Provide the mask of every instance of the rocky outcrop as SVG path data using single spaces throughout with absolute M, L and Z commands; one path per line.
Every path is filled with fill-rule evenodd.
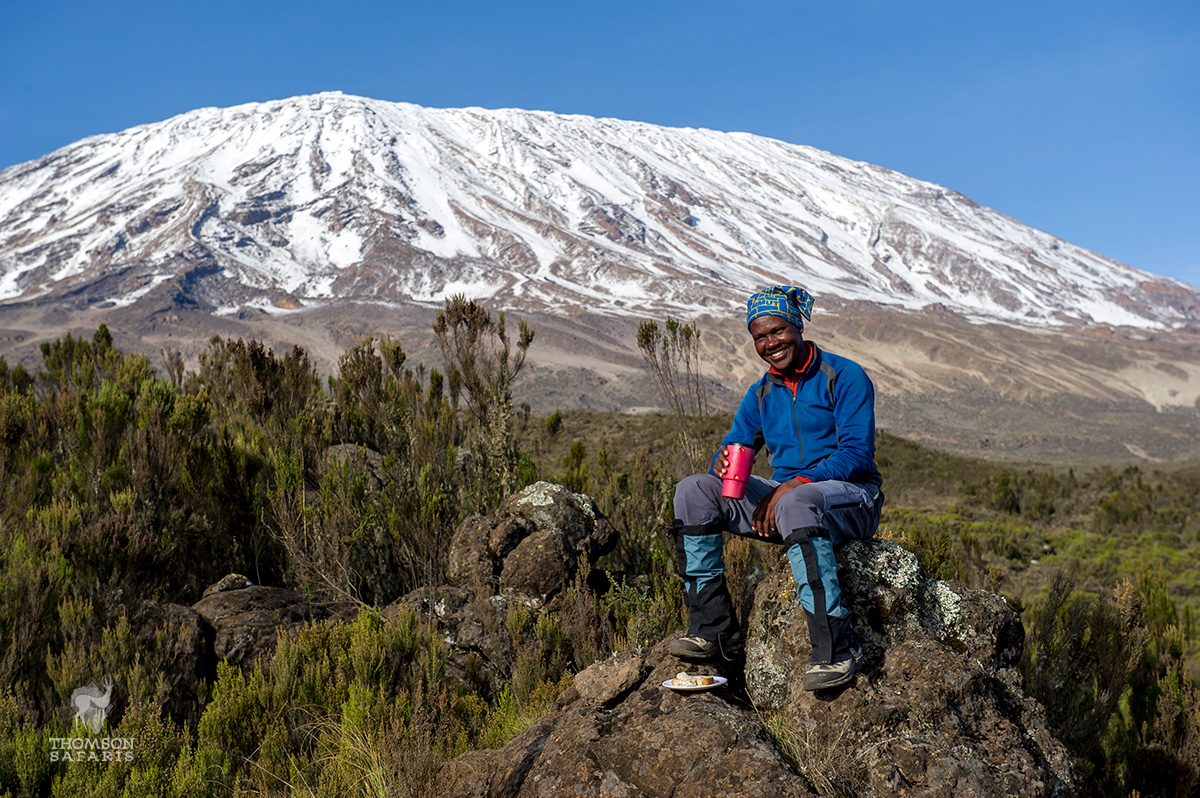
M 484 798 L 549 798 L 567 795 L 599 798 L 608 796 L 694 798 L 767 798 L 814 795 L 803 779 L 792 770 L 761 725 L 754 709 L 721 688 L 710 692 L 676 693 L 661 684 L 682 669 L 698 672 L 667 654 L 665 641 L 644 656 L 593 665 L 576 676 L 576 684 L 559 699 L 559 707 L 500 749 L 471 751 L 447 764 L 439 780 L 444 795 Z
M 416 589 L 382 610 L 381 614 L 387 619 L 394 618 L 400 607 L 408 607 L 437 629 L 445 645 L 447 675 L 474 688 L 486 696 L 493 695 L 496 688 L 506 682 L 510 673 L 514 654 L 509 635 L 505 626 L 509 600 L 501 595 L 477 594 L 471 590 L 450 585 Z
M 156 657 L 156 677 L 168 687 L 165 708 L 172 717 L 183 718 L 195 707 L 197 699 L 205 690 L 205 682 L 211 682 L 215 678 L 216 666 L 214 656 L 214 630 L 197 611 L 189 607 L 171 603 L 159 604 L 147 601 L 140 604 L 128 617 L 140 651 L 153 652 Z
M 451 584 L 416 589 L 382 611 L 386 617 L 402 604 L 415 610 L 436 627 L 447 646 L 447 672 L 489 696 L 508 679 L 514 653 L 506 625 L 507 614 L 515 604 L 537 612 L 560 597 L 582 563 L 592 563 L 615 544 L 616 531 L 590 497 L 547 482 L 537 482 L 511 497 L 494 515 L 467 517 L 455 531 L 448 554 L 448 573 Z
M 452 584 L 477 591 L 501 592 L 522 597 L 533 606 L 541 606 L 570 583 L 581 561 L 593 562 L 615 544 L 616 532 L 611 523 L 602 515 L 591 497 L 573 493 L 559 485 L 539 481 L 511 497 L 493 517 L 474 516 L 465 520 L 454 533 L 448 557 L 448 575 Z
M 238 575 L 230 575 L 205 591 L 204 597 L 192 607 L 215 631 L 213 648 L 216 655 L 232 664 L 247 667 L 272 655 L 280 629 L 290 629 L 313 621 L 324 615 L 323 611 L 314 607 L 302 594 L 288 589 L 247 584 L 250 580 Z
M 729 684 L 709 692 L 679 695 L 661 685 L 679 670 L 698 671 L 668 655 L 665 640 L 645 654 L 597 663 L 577 674 L 555 709 L 500 749 L 471 751 L 445 765 L 441 782 L 447 794 L 469 796 L 777 796 L 800 795 L 908 796 L 1075 795 L 1080 780 L 1067 749 L 1049 732 L 1043 708 L 1023 692 L 1018 666 L 1025 635 L 1018 617 L 1000 596 L 925 577 L 914 554 L 887 540 L 849 544 L 838 555 L 844 600 L 855 615 L 865 651 L 860 672 L 852 683 L 836 691 L 803 692 L 799 681 L 810 660 L 807 624 L 786 557 L 769 570 L 754 592 L 745 662 L 728 667 Z M 467 519 L 457 530 L 450 555 L 453 585 L 418 590 L 401 600 L 435 622 L 447 645 L 450 675 L 495 687 L 507 680 L 513 652 L 505 621 L 513 606 L 548 611 L 582 559 L 594 557 L 612 543 L 612 529 L 589 498 L 540 482 L 512 498 L 495 517 Z
M 780 741 L 793 746 L 801 769 L 821 791 L 867 796 L 928 795 L 986 796 L 997 795 L 1074 795 L 1078 777 L 1066 748 L 1049 733 L 1042 707 L 1023 692 L 1018 667 L 1024 636 L 1018 617 L 998 595 L 923 577 L 914 554 L 887 540 L 848 544 L 838 556 L 843 597 L 855 615 L 864 650 L 863 668 L 853 684 L 840 690 L 809 693 L 799 690 L 800 676 L 811 660 L 807 626 L 788 564 L 782 560 L 757 588 L 747 651 L 746 684 L 754 703 L 785 732 Z

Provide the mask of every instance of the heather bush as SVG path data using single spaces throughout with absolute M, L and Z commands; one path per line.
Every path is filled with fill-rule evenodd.
M 673 517 L 671 503 L 674 486 L 664 473 L 661 464 L 654 461 L 644 452 L 638 451 L 634 454 L 628 470 L 618 470 L 606 444 L 602 445 L 597 453 L 594 496 L 601 509 L 618 530 L 617 547 L 607 556 L 606 565 L 616 572 L 665 575 L 674 573 L 673 553 L 667 551 L 667 541 L 664 532 Z
M 470 748 L 501 745 L 547 711 L 570 680 L 565 674 L 552 681 L 538 674 L 517 675 L 491 708 L 468 689 L 447 682 L 443 646 L 433 629 L 422 626 L 413 612 L 401 606 L 389 619 L 365 609 L 354 622 L 326 621 L 282 637 L 270 663 L 247 672 L 221 664 L 211 700 L 202 717 L 192 761 L 203 761 L 215 774 L 216 794 L 291 792 L 315 795 L 430 795 L 442 762 Z M 525 628 L 514 621 L 513 630 L 524 636 Z
M 1044 600 L 1035 605 L 1022 665 L 1027 689 L 1046 706 L 1048 718 L 1057 735 L 1077 756 L 1092 792 L 1106 794 L 1191 795 L 1200 783 L 1200 700 L 1184 662 L 1183 636 L 1178 626 L 1171 624 L 1175 610 L 1161 585 L 1146 579 L 1136 586 L 1128 581 L 1119 584 L 1108 599 L 1073 591 L 1073 582 L 1061 572 L 1054 577 Z M 1147 606 L 1157 606 L 1157 613 L 1147 614 Z
M 53 774 L 49 738 L 62 735 L 61 728 L 57 723 L 39 724 L 35 713 L 21 703 L 8 687 L 0 691 L 0 788 L 16 798 L 31 798 L 47 794 Z
M 68 589 L 71 579 L 71 567 L 53 540 L 41 552 L 31 548 L 22 533 L 9 537 L 7 527 L 0 525 L 0 691 L 13 690 L 30 697 L 39 708 L 49 703 L 49 687 L 44 680 L 46 665 L 46 640 L 54 635 L 58 624 L 56 610 L 60 596 Z
M 162 717 L 155 703 L 134 702 L 124 714 L 122 721 L 104 730 L 104 735 L 131 741 L 130 757 L 126 759 L 123 751 L 116 751 L 110 760 L 88 758 L 59 765 L 50 794 L 58 798 L 106 798 L 117 795 L 133 798 L 154 798 L 161 795 L 176 798 L 189 798 L 214 794 L 205 774 L 205 762 L 197 759 L 186 731 Z
M 616 652 L 637 651 L 649 647 L 670 633 L 683 627 L 678 587 L 668 580 L 657 579 L 647 588 L 636 587 L 623 581 L 613 585 L 603 597 L 602 606 L 611 620 L 612 640 L 609 649 Z
M 162 600 L 192 604 L 203 588 L 228 572 L 245 572 L 258 583 L 294 586 L 382 605 L 419 585 L 441 581 L 450 534 L 462 516 L 495 506 L 505 488 L 537 479 L 532 462 L 518 458 L 509 482 L 490 481 L 500 450 L 509 461 L 516 445 L 497 409 L 482 423 L 456 417 L 439 372 L 407 367 L 402 347 L 390 339 L 360 341 L 341 358 L 340 373 L 323 387 L 305 352 L 297 347 L 280 357 L 260 343 L 213 339 L 195 373 L 185 374 L 178 358 L 168 358 L 168 379 L 157 379 L 145 357 L 117 352 L 103 327 L 90 340 L 70 336 L 42 346 L 44 368 L 35 375 L 0 362 L 0 590 L 0 688 L 22 695 L 25 721 L 35 730 L 59 721 L 70 691 L 103 672 L 117 682 L 115 707 L 167 706 L 170 722 L 194 728 L 208 694 L 182 691 L 168 679 L 173 632 L 142 619 L 143 607 Z M 499 352 L 500 369 L 485 357 L 476 363 L 502 389 L 515 374 L 533 335 L 522 322 L 517 358 Z M 0 791 L 19 790 L 17 773 L 5 773 Z M 511 397 L 500 389 L 491 407 L 511 410 Z M 494 328 L 502 343 L 506 339 L 502 321 Z M 119 708 L 109 721 L 124 722 Z M 14 740 L 29 736 L 16 727 Z
M 504 496 L 518 484 L 521 459 L 513 426 L 512 382 L 522 370 L 527 352 L 534 338 L 534 331 L 523 320 L 519 320 L 515 352 L 508 333 L 505 315 L 500 312 L 495 319 L 483 305 L 462 295 L 456 295 L 446 300 L 443 308 L 436 313 L 433 328 L 444 360 L 452 402 L 457 409 L 460 397 L 465 399 L 477 425 L 476 445 L 469 453 L 470 467 L 478 472 L 478 478 L 466 482 L 477 492 L 472 498 L 488 507 L 495 507 Z
M 486 709 L 475 697 L 446 685 L 444 653 L 435 634 L 419 625 L 413 612 L 401 608 L 391 620 L 365 609 L 354 622 L 323 622 L 282 637 L 270 662 L 247 673 L 221 664 L 212 699 L 199 722 L 197 751 L 220 772 L 219 782 L 235 794 L 247 791 L 277 791 L 284 785 L 307 785 L 318 794 L 342 794 L 366 773 L 382 772 L 391 784 L 403 781 L 402 768 L 407 759 L 426 757 L 429 740 L 421 725 L 434 725 L 435 753 L 444 758 L 464 749 L 478 734 Z M 413 739 L 421 740 L 423 745 L 413 748 Z

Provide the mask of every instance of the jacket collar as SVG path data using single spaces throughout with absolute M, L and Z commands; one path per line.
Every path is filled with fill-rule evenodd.
M 810 341 L 806 341 L 810 349 L 811 356 L 803 369 L 797 374 L 796 383 L 801 383 L 807 380 L 820 369 L 822 358 L 822 352 L 816 344 Z M 773 367 L 769 366 L 764 378 L 777 385 L 787 385 L 784 376 Z

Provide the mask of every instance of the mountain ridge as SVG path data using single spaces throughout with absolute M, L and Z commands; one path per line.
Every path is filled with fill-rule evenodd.
M 1102 323 L 1161 330 L 1193 326 L 1200 315 L 1200 290 L 1117 263 L 1026 226 L 940 186 L 808 147 L 752 135 L 510 109 L 434 109 L 329 93 L 222 109 L 202 109 L 114 134 L 95 136 L 0 173 L 0 298 L 11 303 L 82 288 L 96 302 L 127 306 L 174 277 L 171 261 L 197 249 L 213 257 L 218 272 L 258 294 L 257 305 L 274 312 L 345 297 L 430 305 L 458 290 L 516 308 L 563 310 L 582 304 L 614 316 L 666 310 L 687 316 L 735 309 L 745 292 L 773 282 L 802 282 L 819 295 L 918 309 L 944 307 L 967 317 L 1047 325 Z M 246 299 L 229 289 L 210 296 L 216 314 L 240 311 Z

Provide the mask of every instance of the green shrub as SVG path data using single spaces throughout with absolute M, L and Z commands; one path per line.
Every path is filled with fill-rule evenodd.
M 532 689 L 524 700 L 519 699 L 513 689 L 507 688 L 500 694 L 495 707 L 488 715 L 484 733 L 479 742 L 479 747 L 492 748 L 500 747 L 552 710 L 558 697 L 571 683 L 571 677 L 565 674 L 558 682 L 541 681 Z
M 1200 699 L 1184 664 L 1184 639 L 1178 627 L 1146 619 L 1147 598 L 1160 620 L 1175 613 L 1164 611 L 1165 590 L 1149 581 L 1137 587 L 1126 581 L 1116 587 L 1111 600 L 1074 592 L 1071 580 L 1060 573 L 1053 580 L 1046 598 L 1035 607 L 1022 663 L 1027 690 L 1044 704 L 1054 733 L 1078 756 L 1091 794 L 1188 795 L 1200 784 Z
M 49 738 L 61 736 L 60 726 L 56 723 L 40 726 L 35 721 L 35 713 L 21 706 L 12 692 L 7 689 L 0 691 L 0 790 L 19 798 L 28 798 L 47 794 L 55 768 L 51 760 Z
M 257 667 L 248 674 L 222 664 L 210 702 L 199 723 L 197 752 L 217 766 L 223 783 L 237 790 L 278 790 L 282 784 L 311 790 L 318 794 L 352 794 L 360 785 L 409 783 L 417 775 L 408 767 L 417 762 L 422 784 L 427 789 L 439 763 L 475 745 L 484 727 L 487 708 L 477 697 L 447 683 L 444 653 L 436 633 L 420 625 L 412 611 L 401 607 L 390 621 L 364 609 L 354 622 L 325 621 L 282 637 L 268 667 Z
M 120 725 L 102 732 L 107 736 L 129 742 L 130 749 L 110 750 L 111 760 L 105 761 L 105 751 L 88 751 L 86 760 L 60 763 L 51 795 L 74 798 L 107 798 L 118 794 L 132 798 L 156 798 L 160 796 L 179 798 L 213 795 L 212 786 L 205 777 L 205 763 L 197 760 L 185 731 L 161 717 L 157 705 L 134 702 L 125 713 Z M 99 754 L 94 761 L 91 754 Z

